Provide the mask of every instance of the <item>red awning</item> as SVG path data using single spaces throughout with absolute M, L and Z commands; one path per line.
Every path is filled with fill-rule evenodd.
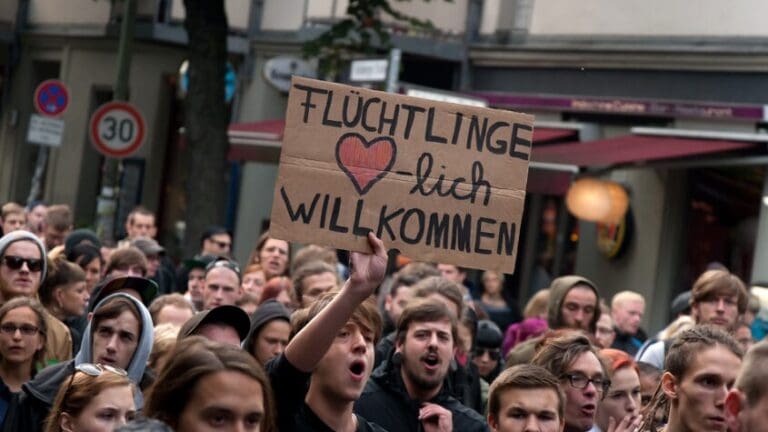
M 753 142 L 700 139 L 689 139 L 673 137 L 630 135 L 603 140 L 584 142 L 576 142 L 534 147 L 532 151 L 532 162 L 538 162 L 581 166 L 607 166 L 637 162 L 654 161 L 727 152 L 754 148 L 758 143 Z
M 574 129 L 546 128 L 542 128 L 534 127 L 533 138 L 533 142 L 537 144 L 542 144 L 555 141 L 568 140 L 578 140 L 578 130 Z

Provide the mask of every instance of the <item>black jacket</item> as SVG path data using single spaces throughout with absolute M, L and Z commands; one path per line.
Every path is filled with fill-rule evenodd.
M 408 395 L 402 379 L 399 365 L 386 360 L 382 365 L 375 370 L 368 381 L 362 394 L 355 404 L 354 411 L 368 420 L 377 424 L 389 431 L 408 432 L 418 432 L 424 430 L 418 418 L 421 402 L 413 399 Z M 475 411 L 467 407 L 450 395 L 445 385 L 433 399 L 428 402 L 437 404 L 451 411 L 453 416 L 453 430 L 462 432 L 489 431 L 488 427 L 484 419 Z
M 450 394 L 466 406 L 482 414 L 483 410 L 482 396 L 479 372 L 474 364 L 469 361 L 465 367 L 459 366 L 454 359 L 448 374 L 445 380 L 445 384 Z M 374 369 L 378 368 L 386 360 L 390 359 L 394 352 L 395 340 L 395 333 L 393 332 L 380 339 L 379 343 L 375 346 L 375 354 Z
M 647 339 L 645 332 L 640 328 L 635 335 L 625 333 L 616 327 L 614 327 L 616 336 L 611 348 L 618 349 L 623 351 L 634 357 L 636 355 L 640 348 Z

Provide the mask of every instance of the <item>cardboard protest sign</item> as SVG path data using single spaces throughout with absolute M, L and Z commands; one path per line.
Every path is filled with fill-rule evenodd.
M 294 77 L 289 95 L 283 143 L 272 211 L 270 233 L 274 237 L 292 241 L 322 244 L 349 250 L 368 251 L 367 232 L 371 230 L 390 248 L 396 248 L 414 260 L 448 263 L 474 268 L 489 269 L 510 273 L 514 271 L 533 133 L 533 117 L 525 114 L 439 102 L 308 79 Z

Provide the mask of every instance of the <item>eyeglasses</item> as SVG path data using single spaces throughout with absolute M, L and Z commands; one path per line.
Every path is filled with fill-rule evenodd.
M 22 257 L 8 255 L 3 257 L 3 261 L 7 267 L 13 270 L 20 270 L 25 262 L 30 272 L 38 272 L 42 270 L 42 265 L 43 263 L 41 259 L 26 258 Z
M 63 400 L 65 401 L 68 399 L 75 376 L 78 371 L 92 377 L 98 377 L 105 371 L 126 377 L 129 376 L 125 370 L 108 365 L 87 363 L 81 363 L 75 366 L 75 372 L 71 375 L 65 391 Z
M 35 326 L 26 324 L 18 326 L 11 323 L 8 323 L 0 325 L 0 332 L 9 335 L 14 335 L 18 331 L 25 336 L 31 336 L 35 335 L 39 332 L 39 328 Z
M 474 351 L 474 357 L 478 358 L 483 356 L 486 352 L 491 360 L 497 360 L 500 358 L 501 354 L 499 349 L 483 348 L 477 347 Z
M 81 363 L 75 367 L 76 371 L 82 372 L 90 376 L 97 377 L 101 375 L 105 371 L 111 372 L 121 376 L 127 376 L 127 372 L 125 370 L 108 365 L 100 364 L 85 363 Z
M 601 377 L 589 378 L 582 374 L 578 373 L 574 373 L 570 374 L 565 374 L 561 376 L 561 379 L 569 379 L 571 387 L 578 389 L 585 389 L 591 381 L 599 393 L 605 394 L 609 389 L 611 384 L 610 380 Z

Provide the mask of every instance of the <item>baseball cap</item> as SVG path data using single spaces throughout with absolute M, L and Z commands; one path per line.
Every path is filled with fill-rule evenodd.
M 165 252 L 165 250 L 158 242 L 153 239 L 145 237 L 140 237 L 132 240 L 131 245 L 135 247 L 141 251 L 146 256 L 153 255 L 157 255 Z
M 246 312 L 239 307 L 231 305 L 223 305 L 198 313 L 187 321 L 182 327 L 179 332 L 180 339 L 194 334 L 201 327 L 206 324 L 215 323 L 227 325 L 233 327 L 237 332 L 241 342 L 245 340 L 250 330 L 250 320 Z
M 152 300 L 156 297 L 158 289 L 157 283 L 147 278 L 132 276 L 121 276 L 117 277 L 113 277 L 102 280 L 94 289 L 89 300 L 88 310 L 92 312 L 95 307 L 103 298 L 120 290 L 127 289 L 132 289 L 139 293 L 142 302 L 145 306 L 150 304 Z

